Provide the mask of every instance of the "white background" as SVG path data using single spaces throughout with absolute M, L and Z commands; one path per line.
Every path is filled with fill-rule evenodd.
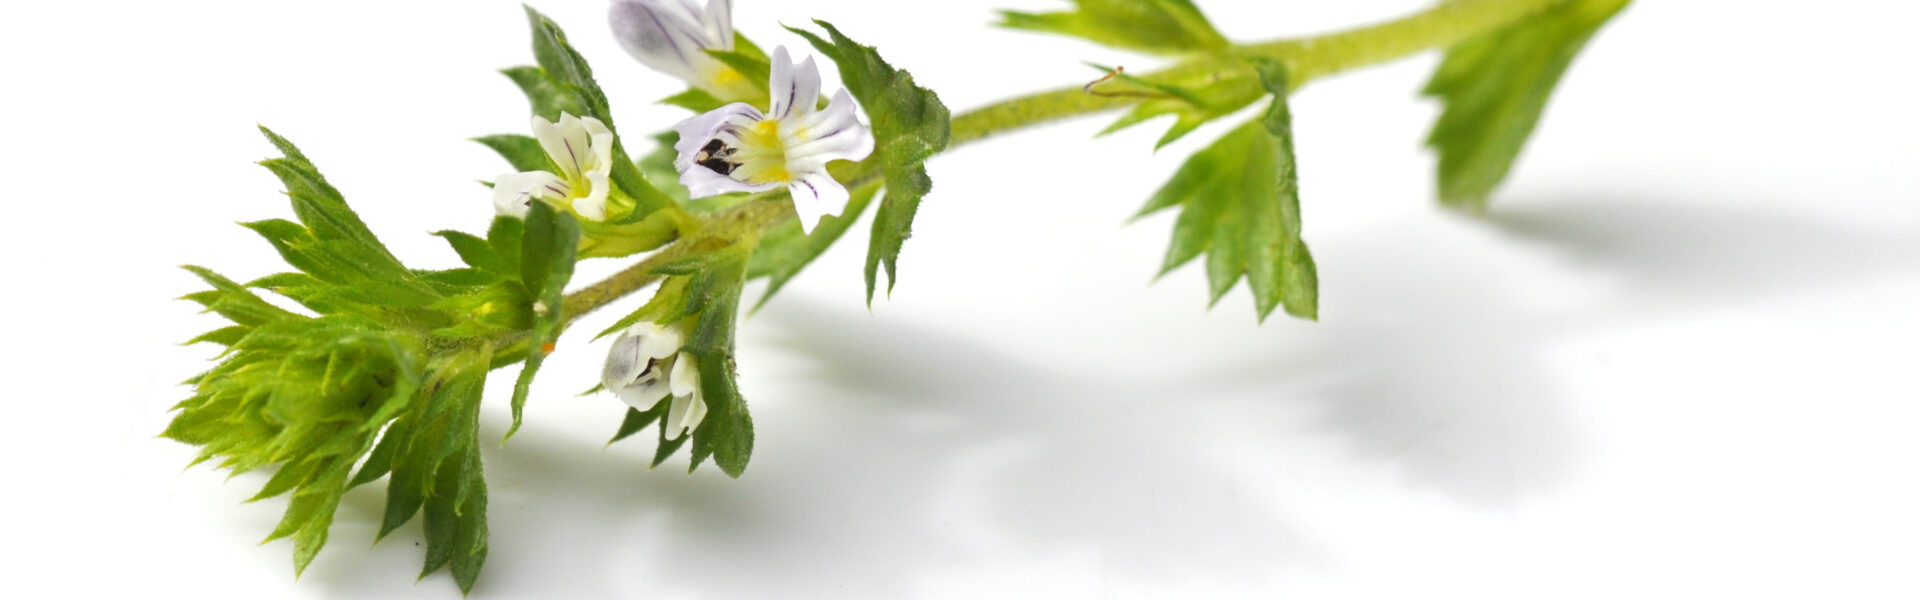
M 597 374 L 599 316 L 563 340 L 512 443 L 485 449 L 493 546 L 476 598 L 1092 598 L 1797 596 L 1910 597 L 1920 594 L 1915 372 L 1920 343 L 1920 94 L 1912 80 L 1914 9 L 1893 2 L 1641 2 L 1603 32 L 1570 72 L 1520 165 L 1484 221 L 1437 209 L 1423 137 L 1437 108 L 1413 96 L 1435 61 L 1430 55 L 1315 83 L 1295 98 L 1307 238 L 1320 262 L 1322 321 L 1256 323 L 1244 288 L 1207 312 L 1202 272 L 1191 267 L 1150 285 L 1173 217 L 1123 223 L 1185 155 L 1223 131 L 1212 126 L 1155 156 L 1152 126 L 1089 143 L 1104 120 L 1075 120 L 942 155 L 893 297 L 862 306 L 863 232 L 854 234 L 743 325 L 738 359 L 760 437 L 746 477 L 645 468 L 649 443 L 603 446 L 624 410 L 612 397 L 575 397 Z M 174 345 L 218 324 L 175 297 L 200 288 L 174 264 L 203 264 L 243 280 L 280 269 L 267 246 L 233 222 L 289 215 L 252 125 L 266 123 L 299 143 L 400 256 L 421 267 L 455 264 L 431 229 L 483 229 L 492 209 L 481 186 L 505 166 L 467 137 L 525 129 L 523 100 L 493 69 L 530 62 L 521 10 L 513 2 L 13 2 L 1 46 L 9 216 L 4 222 L 7 399 L 0 569 L 10 597 L 458 597 L 444 572 L 417 582 L 419 521 L 372 547 L 384 489 L 370 485 L 346 497 L 327 548 L 296 583 L 286 541 L 261 546 L 285 500 L 243 504 L 264 479 L 184 467 L 193 449 L 153 437 L 213 350 Z M 1048 8 L 1044 1 L 885 2 L 740 0 L 736 22 L 765 46 L 798 43 L 775 25 L 828 17 L 964 110 L 1012 94 L 1090 80 L 1084 59 L 1148 70 L 1156 61 L 1067 40 L 987 29 L 993 7 Z M 606 35 L 601 1 L 540 1 L 594 63 L 627 131 L 669 127 L 682 113 L 649 103 L 679 88 L 626 59 Z M 1335 29 L 1418 9 L 1422 1 L 1252 2 L 1201 1 L 1232 38 L 1260 39 Z M 504 379 L 496 378 L 482 426 L 488 440 L 504 433 Z M 590 264 L 581 281 L 621 265 Z

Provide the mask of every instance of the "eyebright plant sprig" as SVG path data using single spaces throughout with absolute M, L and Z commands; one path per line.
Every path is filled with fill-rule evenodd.
M 194 377 L 164 436 L 201 447 L 198 459 L 238 472 L 272 471 L 255 500 L 291 494 L 285 516 L 268 539 L 292 538 L 296 574 L 323 548 L 340 499 L 349 489 L 385 479 L 387 496 L 380 537 L 422 515 L 426 542 L 423 576 L 448 566 L 463 593 L 472 590 L 487 556 L 486 489 L 476 429 L 488 371 L 521 364 L 509 401 L 516 432 L 536 374 L 566 328 L 579 318 L 649 288 L 653 296 L 600 335 L 612 337 L 599 387 L 630 406 L 613 441 L 656 428 L 655 466 L 684 449 L 693 470 L 710 461 L 731 477 L 742 475 L 753 451 L 753 425 L 735 376 L 734 345 L 745 282 L 766 277 L 765 303 L 875 206 L 864 276 L 870 305 L 883 268 L 891 291 L 919 204 L 933 188 L 923 163 L 946 149 L 1035 124 L 1094 113 L 1124 111 L 1109 132 L 1171 115 L 1161 146 L 1257 104 L 1258 114 L 1191 156 L 1137 214 L 1179 209 L 1162 273 L 1202 257 L 1215 303 L 1245 278 L 1262 321 L 1276 308 L 1306 320 L 1318 316 L 1317 271 L 1304 238 L 1289 96 L 1319 77 L 1436 48 L 1447 54 L 1425 91 L 1445 105 L 1427 143 L 1437 152 L 1440 199 L 1448 206 L 1478 213 L 1510 170 L 1570 61 L 1628 0 L 1451 0 L 1395 21 L 1317 37 L 1246 44 L 1229 41 L 1189 0 L 1073 0 L 1071 11 L 1002 13 L 1004 27 L 1074 36 L 1170 61 L 1166 68 L 1137 75 L 1105 66 L 1093 84 L 1076 83 L 952 116 L 937 95 L 826 21 L 791 29 L 814 54 L 798 62 L 787 46 L 768 53 L 734 29 L 731 0 L 613 0 L 608 13 L 614 36 L 635 60 L 689 84 L 660 102 L 692 111 L 682 122 L 653 124 L 641 137 L 623 137 L 591 68 L 555 23 L 528 7 L 536 64 L 503 70 L 530 101 L 529 132 L 479 137 L 513 168 L 490 182 L 496 217 L 484 235 L 439 231 L 466 266 L 435 271 L 408 268 L 377 239 L 310 159 L 285 138 L 262 128 L 282 156 L 260 163 L 282 180 L 295 217 L 248 223 L 293 270 L 240 283 L 201 267 L 187 267 L 210 287 L 185 297 L 230 322 L 191 341 L 225 347 L 212 369 Z M 632 267 L 568 293 L 577 260 L 635 258 Z M 836 66 L 846 90 L 824 90 L 817 65 L 822 58 Z M 291 299 L 300 309 L 282 308 L 262 295 Z M 654 148 L 641 156 L 628 151 L 635 139 Z

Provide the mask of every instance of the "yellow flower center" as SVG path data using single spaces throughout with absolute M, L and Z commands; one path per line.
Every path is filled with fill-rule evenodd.
M 790 182 L 793 178 L 787 167 L 786 146 L 780 135 L 779 121 L 769 119 L 758 122 L 743 132 L 738 156 L 742 166 L 732 175 L 737 179 L 753 185 Z

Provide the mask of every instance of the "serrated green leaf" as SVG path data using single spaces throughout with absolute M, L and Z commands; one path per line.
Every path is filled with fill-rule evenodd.
M 598 118 L 610 128 L 614 127 L 605 95 L 594 79 L 591 68 L 585 60 L 567 41 L 566 34 L 559 26 L 530 6 L 524 8 L 532 31 L 534 55 L 539 66 L 551 80 L 574 94 L 583 112 L 573 114 Z
M 464 592 L 470 590 L 486 555 L 486 490 L 479 457 L 477 415 L 493 353 L 485 348 L 455 353 L 436 361 L 423 399 L 396 420 L 354 480 L 356 485 L 377 479 L 382 472 L 390 473 L 386 511 L 379 536 L 384 537 L 418 514 L 424 514 L 423 531 L 427 540 L 422 578 L 451 563 L 455 579 Z
M 1628 0 L 1574 0 L 1560 4 L 1518 24 L 1462 42 L 1450 49 L 1422 94 L 1439 98 L 1445 106 L 1426 143 L 1439 154 L 1437 170 L 1441 200 L 1446 206 L 1472 212 L 1483 212 L 1494 189 L 1504 180 L 1533 132 L 1560 78 L 1595 33 L 1628 4 Z
M 506 435 L 510 439 L 520 426 L 523 409 L 533 380 L 549 352 L 547 345 L 557 341 L 563 319 L 562 302 L 566 285 L 570 282 L 577 256 L 581 233 L 580 226 L 570 213 L 561 212 L 544 203 L 533 203 L 526 218 L 521 255 L 521 281 L 534 296 L 529 348 L 523 368 L 516 382 L 511 403 L 513 423 Z
M 431 287 L 423 284 L 382 245 L 310 161 L 289 141 L 262 126 L 261 131 L 286 156 L 260 162 L 281 178 L 300 223 L 275 219 L 243 224 L 268 240 L 288 263 L 337 289 L 330 290 L 329 299 L 392 309 L 411 309 L 425 306 L 441 298 Z
M 662 418 L 666 411 L 664 406 L 668 403 L 662 402 L 647 411 L 641 411 L 630 406 L 617 433 L 607 444 L 611 445 L 632 436 Z
M 477 269 L 505 275 L 517 274 L 518 266 L 496 252 L 488 240 L 459 231 L 445 230 L 432 234 L 446 240 L 465 264 Z
M 558 121 L 562 114 L 572 114 L 577 116 L 590 115 L 590 109 L 579 93 L 553 77 L 540 67 L 532 66 L 522 66 L 501 70 L 503 74 L 515 83 L 529 101 L 532 114 L 550 121 Z M 545 166 L 527 170 L 544 170 Z
M 346 239 L 376 251 L 387 261 L 397 266 L 399 261 L 393 257 L 345 202 L 341 194 L 327 182 L 310 160 L 287 139 L 262 126 L 258 128 L 283 154 L 285 158 L 264 160 L 260 163 L 280 178 L 289 195 L 293 197 L 293 209 L 302 223 L 313 230 L 315 236 L 323 240 Z
M 1256 65 L 1273 100 L 1263 118 L 1246 124 L 1189 158 L 1168 184 L 1162 187 L 1139 214 L 1143 216 L 1177 206 L 1182 207 L 1162 270 L 1162 275 L 1206 253 L 1211 301 L 1216 302 L 1245 275 L 1254 294 L 1259 317 L 1263 321 L 1275 307 L 1285 306 L 1289 314 L 1310 320 L 1317 317 L 1317 277 L 1301 233 L 1290 111 L 1287 104 L 1288 77 L 1282 64 L 1259 60 Z
M 495 254 L 510 264 L 509 273 L 518 273 L 521 265 L 520 256 L 524 230 L 524 221 L 518 218 L 505 216 L 496 216 L 489 228 L 486 239 Z
M 911 234 L 911 226 L 922 198 L 930 191 L 932 183 L 925 170 L 923 161 L 946 147 L 950 140 L 950 112 L 934 92 L 915 84 L 912 75 L 889 65 L 874 48 L 853 42 L 827 21 L 814 22 L 828 33 L 831 42 L 803 29 L 787 28 L 808 40 L 819 52 L 835 61 L 847 90 L 862 104 L 872 124 L 876 145 L 871 162 L 877 162 L 884 179 L 887 192 L 874 221 L 865 273 L 869 304 L 877 288 L 878 268 L 885 266 L 889 293 L 898 280 L 897 264 L 902 247 Z
M 324 545 L 332 519 L 354 464 L 372 448 L 377 431 L 409 406 L 424 377 L 421 364 L 424 351 L 417 339 L 388 331 L 379 324 L 355 316 L 333 315 L 313 318 L 283 312 L 259 324 L 233 343 L 222 363 L 194 380 L 195 396 L 181 403 L 163 436 L 202 447 L 200 461 L 221 457 L 220 466 L 238 473 L 272 465 L 280 467 L 253 499 L 257 500 L 292 492 L 285 515 L 268 539 L 293 538 L 296 573 L 303 570 Z M 238 297 L 248 293 L 213 275 L 209 279 L 223 295 Z
M 224 346 L 233 346 L 252 329 L 241 325 L 235 325 L 214 330 L 196 337 L 185 343 L 189 345 L 204 343 L 212 343 Z
M 1105 136 L 1163 116 L 1174 116 L 1176 120 L 1156 143 L 1156 150 L 1178 140 L 1206 123 L 1234 113 L 1260 99 L 1266 93 L 1258 78 L 1250 74 L 1209 72 L 1169 82 L 1153 82 L 1121 74 L 1116 74 L 1113 80 L 1097 85 L 1093 93 L 1143 98 L 1135 107 L 1097 135 Z M 1094 65 L 1104 72 L 1119 73 L 1118 69 Z
M 1060 34 L 1084 38 L 1106 46 L 1159 54 L 1178 54 L 1227 50 L 1230 44 L 1190 0 L 1074 0 L 1075 10 L 1068 12 L 1032 13 L 1001 11 L 1002 20 L 998 25 L 1002 27 Z
M 474 141 L 486 146 L 499 154 L 518 172 L 551 170 L 551 162 L 538 140 L 530 136 L 506 134 L 489 136 L 474 139 Z
M 743 473 L 751 457 L 754 439 L 753 425 L 744 400 L 737 387 L 733 356 L 739 307 L 750 251 L 738 245 L 711 255 L 699 275 L 694 276 L 687 295 L 688 312 L 699 315 L 681 351 L 697 358 L 703 398 L 709 413 L 691 435 L 692 459 L 690 469 L 696 468 L 709 456 L 727 475 L 737 478 Z M 662 456 L 657 454 L 655 465 Z
M 205 268 L 194 266 L 182 266 L 215 288 L 211 293 L 201 293 L 188 296 L 193 301 L 241 326 L 253 327 L 272 321 L 300 317 L 295 314 L 268 303 L 244 287 Z

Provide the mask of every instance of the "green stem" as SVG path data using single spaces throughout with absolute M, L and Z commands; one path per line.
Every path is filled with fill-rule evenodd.
M 1227 57 L 1203 57 L 1160 71 L 1138 77 L 1149 82 L 1173 81 L 1216 72 L 1246 69 L 1244 58 L 1264 57 L 1287 65 L 1295 90 L 1308 81 L 1333 74 L 1395 60 L 1432 49 L 1449 47 L 1466 39 L 1504 27 L 1569 0 L 1451 0 L 1419 13 L 1383 23 L 1325 35 L 1236 46 Z M 956 116 L 952 122 L 952 146 L 958 146 L 998 134 L 1056 120 L 1126 108 L 1140 101 L 1137 97 L 1094 95 L 1077 85 L 1001 102 Z
M 1209 76 L 1227 77 L 1248 69 L 1245 59 L 1259 57 L 1281 62 L 1290 69 L 1294 89 L 1321 77 L 1402 58 L 1428 50 L 1448 47 L 1475 36 L 1497 30 L 1569 0 L 1447 0 L 1432 8 L 1396 20 L 1325 35 L 1236 46 L 1225 56 L 1201 56 L 1163 70 L 1139 76 L 1150 83 Z M 1004 133 L 1052 121 L 1121 109 L 1142 101 L 1138 96 L 1095 95 L 1077 85 L 1000 102 L 953 117 L 950 149 Z M 616 275 L 567 296 L 563 308 L 569 322 L 661 280 L 652 271 L 660 265 L 685 255 L 689 242 L 682 242 Z M 721 227 L 724 231 L 764 228 L 792 215 L 781 203 L 762 200 L 743 204 L 716 217 L 715 222 L 735 222 L 747 227 Z M 868 183 L 880 174 L 864 164 L 847 176 L 849 188 Z

